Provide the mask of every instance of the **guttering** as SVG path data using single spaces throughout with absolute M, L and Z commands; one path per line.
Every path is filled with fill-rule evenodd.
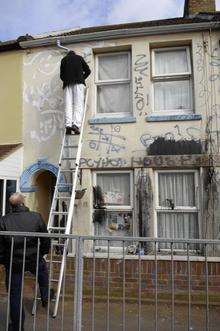
M 112 30 L 82 34 L 62 36 L 51 37 L 33 40 L 20 42 L 20 46 L 22 49 L 38 47 L 47 46 L 52 46 L 56 45 L 56 40 L 58 39 L 64 44 L 77 43 L 81 42 L 94 41 L 114 39 L 123 38 L 144 36 L 151 35 L 155 35 L 176 33 L 202 31 L 212 29 L 220 29 L 220 20 L 215 22 L 208 22 L 172 25 L 159 26 L 139 28 Z

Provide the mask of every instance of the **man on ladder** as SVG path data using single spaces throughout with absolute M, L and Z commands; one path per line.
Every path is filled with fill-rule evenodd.
M 69 51 L 65 57 L 61 60 L 60 73 L 60 77 L 63 82 L 64 95 L 65 99 L 65 112 L 66 134 L 70 135 L 72 131 L 76 134 L 80 134 L 80 129 L 83 117 L 84 101 L 85 79 L 90 75 L 91 71 L 89 67 L 81 55 L 77 55 L 74 51 Z

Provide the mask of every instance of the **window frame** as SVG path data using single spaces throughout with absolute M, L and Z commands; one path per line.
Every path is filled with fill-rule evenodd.
M 190 114 L 194 113 L 194 105 L 193 72 L 192 67 L 191 50 L 190 46 L 175 46 L 177 47 L 173 47 L 153 48 L 151 51 L 152 71 L 151 69 L 152 92 L 152 106 L 153 114 L 157 115 L 173 115 Z M 182 109 L 156 110 L 155 107 L 155 86 L 154 88 L 155 83 L 161 82 L 184 81 L 184 80 L 189 81 L 191 93 L 190 94 L 190 100 L 191 108 L 187 109 Z M 189 70 L 188 72 L 178 73 L 160 74 L 156 75 L 155 68 L 156 70 L 155 58 L 155 54 L 158 52 L 162 52 L 180 50 L 182 49 L 186 50 L 187 58 L 187 62 Z
M 112 170 L 107 170 L 105 171 L 95 171 L 94 176 L 94 180 L 93 180 L 95 187 L 97 184 L 97 175 L 102 174 L 121 174 L 125 173 L 130 175 L 130 205 L 114 205 L 108 206 L 106 205 L 105 207 L 107 211 L 133 211 L 133 205 L 134 201 L 133 192 L 133 174 L 132 170 Z
M 20 190 L 19 189 L 19 179 L 15 177 L 0 177 L 0 180 L 3 180 L 3 188 L 2 205 L 2 210 L 0 210 L 0 213 L 2 213 L 2 216 L 5 216 L 6 208 L 6 192 L 7 184 L 7 180 L 16 181 L 16 191 Z
M 198 227 L 199 227 L 200 221 L 200 209 L 199 188 L 199 171 L 195 169 L 187 169 L 175 170 L 171 169 L 169 170 L 156 170 L 155 173 L 155 195 L 154 216 L 154 235 L 157 239 L 158 237 L 158 213 L 164 213 L 162 212 L 171 213 L 186 213 L 188 212 L 193 213 L 197 213 L 198 219 Z M 195 187 L 194 185 L 195 199 L 195 206 L 192 207 L 188 206 L 175 206 L 174 210 L 173 210 L 168 207 L 160 206 L 159 203 L 159 174 L 162 173 L 193 173 L 194 175 L 194 179 Z M 200 233 L 200 229 L 198 228 L 198 233 Z
M 132 81 L 131 64 L 132 66 L 131 57 L 131 51 L 115 51 L 113 52 L 101 53 L 95 54 L 95 103 L 96 117 L 101 117 L 99 118 L 108 117 L 118 117 L 131 116 L 132 114 L 132 104 L 131 100 L 132 94 Z M 100 113 L 98 111 L 98 87 L 101 86 L 116 85 L 119 84 L 129 84 L 129 106 L 130 104 L 129 112 L 122 112 Z M 113 55 L 119 55 L 121 54 L 127 54 L 128 56 L 129 67 L 128 74 L 128 78 L 121 79 L 105 80 L 100 81 L 98 78 L 99 68 L 99 58 L 101 57 L 105 57 Z

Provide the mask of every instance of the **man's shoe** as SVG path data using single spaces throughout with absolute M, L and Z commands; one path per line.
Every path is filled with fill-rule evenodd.
M 77 127 L 74 123 L 72 126 L 72 129 L 76 135 L 79 135 L 80 133 L 79 127 Z
M 50 291 L 50 301 L 54 300 L 55 298 L 55 292 L 53 288 L 51 288 Z M 48 299 L 41 299 L 42 307 L 47 308 L 48 304 Z
M 71 135 L 72 131 L 72 128 L 70 127 L 66 127 L 66 135 Z

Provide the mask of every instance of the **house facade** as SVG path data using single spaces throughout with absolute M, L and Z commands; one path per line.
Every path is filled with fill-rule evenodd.
M 87 81 L 89 95 L 84 134 L 84 142 L 81 161 L 82 177 L 82 187 L 86 188 L 86 194 L 76 204 L 75 214 L 73 222 L 73 233 L 81 235 L 133 236 L 193 239 L 202 238 L 219 239 L 220 223 L 220 199 L 219 184 L 220 168 L 219 149 L 220 71 L 219 38 L 220 14 L 214 11 L 214 1 L 197 1 L 197 6 L 190 0 L 185 2 L 185 13 L 183 18 L 81 29 L 53 36 L 45 36 L 19 42 L 19 62 L 22 56 L 22 82 L 17 82 L 17 87 L 23 91 L 18 94 L 23 103 L 16 114 L 20 114 L 22 109 L 23 132 L 21 141 L 23 146 L 23 161 L 20 176 L 20 190 L 25 193 L 28 205 L 33 209 L 40 211 L 46 220 L 50 209 L 51 199 L 58 169 L 58 162 L 64 126 L 64 103 L 62 85 L 59 75 L 60 62 L 66 53 L 55 45 L 58 38 L 64 45 L 84 57 L 91 69 L 92 73 Z M 94 188 L 100 187 L 106 209 L 95 207 Z M 106 251 L 106 243 L 98 242 L 99 252 Z M 121 243 L 113 243 L 112 251 L 120 251 Z M 184 248 L 184 244 L 179 244 L 174 248 L 181 252 Z M 151 247 L 145 247 L 145 254 L 150 253 Z M 218 256 L 220 252 L 216 250 L 209 253 Z M 160 249 L 168 250 L 165 244 Z M 198 255 L 196 247 L 192 250 Z M 10 105 L 10 109 L 17 109 Z M 11 51 L 8 56 L 15 53 Z
M 3 215 L 9 211 L 8 197 L 14 192 L 19 189 L 19 179 L 23 169 L 23 157 L 22 138 L 23 134 L 22 121 L 22 66 L 23 60 L 22 53 L 17 49 L 19 45 L 11 41 L 6 43 L 1 43 L 0 62 L 0 70 L 1 74 L 0 83 L 0 160 L 0 215 Z M 10 50 L 13 44 L 13 51 Z

